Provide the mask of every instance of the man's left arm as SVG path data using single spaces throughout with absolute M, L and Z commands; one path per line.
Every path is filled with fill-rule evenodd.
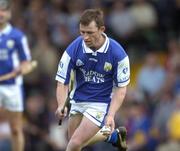
M 115 127 L 115 123 L 114 118 L 116 113 L 121 106 L 125 97 L 127 89 L 127 85 L 129 84 L 130 80 L 130 70 L 129 57 L 124 53 L 124 57 L 122 60 L 120 56 L 117 56 L 117 62 L 114 67 L 115 70 L 113 78 L 114 78 L 114 83 L 115 81 L 116 87 L 115 86 L 114 90 L 110 104 L 109 111 L 108 111 L 105 123 L 106 126 L 110 126 L 111 130 L 112 131 L 113 131 Z
M 111 131 L 113 131 L 115 126 L 114 118 L 117 111 L 118 111 L 122 104 L 126 94 L 127 88 L 127 86 L 123 86 L 125 87 L 116 87 L 114 91 L 110 105 L 109 110 L 106 117 L 106 121 L 105 125 L 108 126 L 112 127 L 111 128 Z
M 37 61 L 33 60 L 35 61 L 24 61 L 16 68 L 12 71 L 6 74 L 0 76 L 0 82 L 3 81 L 8 80 L 14 78 L 19 75 L 25 75 L 33 71 L 37 66 Z

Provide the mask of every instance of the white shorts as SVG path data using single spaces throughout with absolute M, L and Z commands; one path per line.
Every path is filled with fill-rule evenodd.
M 81 113 L 98 126 L 100 127 L 104 126 L 104 120 L 109 108 L 108 104 L 104 103 L 81 102 L 76 103 L 76 102 L 72 100 L 70 101 L 71 103 L 70 116 L 73 115 Z
M 4 108 L 10 111 L 15 111 L 22 112 L 24 109 L 23 103 L 23 99 L 22 86 L 16 85 L 0 85 L 0 107 Z

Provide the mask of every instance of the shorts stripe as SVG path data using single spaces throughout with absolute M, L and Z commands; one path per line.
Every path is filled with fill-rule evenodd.
M 83 113 L 84 117 L 85 116 L 94 123 L 100 127 L 101 126 L 101 122 L 87 112 Z

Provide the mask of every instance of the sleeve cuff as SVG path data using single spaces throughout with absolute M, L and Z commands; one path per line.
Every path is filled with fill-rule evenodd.
M 127 86 L 130 82 L 130 79 L 126 81 L 121 83 L 118 83 L 118 87 L 123 87 Z
M 55 80 L 56 80 L 64 84 L 65 83 L 65 79 L 64 79 L 61 77 L 57 75 L 56 74 Z

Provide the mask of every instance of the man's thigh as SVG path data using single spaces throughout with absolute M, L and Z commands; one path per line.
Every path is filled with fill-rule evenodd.
M 99 131 L 100 127 L 99 127 L 94 123 L 86 117 L 84 115 L 81 121 L 80 120 L 79 126 L 77 126 L 70 140 L 71 141 L 78 141 L 78 143 L 82 145 L 83 148 L 87 141 L 89 140 Z
M 74 132 L 80 124 L 81 121 L 83 116 L 81 113 L 77 113 L 73 115 L 70 115 L 68 122 L 68 138 L 69 140 L 72 136 Z
M 78 113 L 84 114 L 83 115 L 87 118 L 97 125 L 97 126 L 102 127 L 103 127 L 106 114 L 107 114 L 108 108 L 108 104 L 103 103 L 99 103 L 85 102 L 81 103 L 71 102 L 72 103 L 71 106 L 70 115 L 74 115 Z
M 7 111 L 6 113 L 8 121 L 9 121 L 10 126 L 12 130 L 21 131 L 23 127 L 23 112 L 15 112 Z

